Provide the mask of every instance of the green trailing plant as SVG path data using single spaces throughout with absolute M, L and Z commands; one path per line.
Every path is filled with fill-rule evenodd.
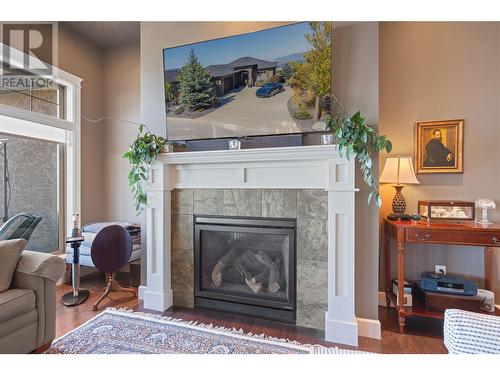
M 144 125 L 140 125 L 137 137 L 123 157 L 129 161 L 131 168 L 128 177 L 128 183 L 132 190 L 134 202 L 134 206 L 138 215 L 147 203 L 147 196 L 144 190 L 144 183 L 147 181 L 150 168 L 152 163 L 162 151 L 166 143 L 166 138 L 152 134 L 148 128 Z
M 360 165 L 364 181 L 371 190 L 368 199 L 368 205 L 373 198 L 379 208 L 382 203 L 378 188 L 378 184 L 373 175 L 373 155 L 384 149 L 389 153 L 392 149 L 392 144 L 388 138 L 384 135 L 379 135 L 378 132 L 367 124 L 365 119 L 359 111 L 351 117 L 343 117 L 331 118 L 327 120 L 327 126 L 334 134 L 338 140 L 339 152 L 342 157 L 345 152 L 346 159 L 350 160 L 350 157 L 354 154 Z

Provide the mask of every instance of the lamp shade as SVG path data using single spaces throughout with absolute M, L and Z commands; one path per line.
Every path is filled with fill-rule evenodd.
M 384 168 L 382 173 L 380 177 L 380 183 L 390 183 L 399 185 L 402 184 L 420 184 L 415 175 L 411 157 L 397 157 L 390 157 L 386 159 Z

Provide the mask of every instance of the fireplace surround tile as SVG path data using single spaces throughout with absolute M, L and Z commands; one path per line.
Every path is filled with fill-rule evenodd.
M 327 262 L 310 261 L 304 260 L 299 260 L 297 263 L 297 277 L 298 281 L 297 288 L 297 299 L 305 305 L 323 304 L 327 304 L 327 295 L 323 292 L 327 287 Z
M 258 217 L 262 216 L 262 189 L 225 189 L 223 195 L 223 214 L 229 216 L 251 216 Z
M 194 189 L 194 214 L 217 215 L 223 215 L 223 190 L 219 189 Z
M 327 236 L 327 220 L 307 219 L 298 219 L 297 221 L 297 250 L 298 248 L 297 257 L 300 259 L 326 262 L 327 260 L 328 234 Z
M 173 302 L 174 306 L 184 307 L 189 308 L 194 308 L 194 300 L 193 296 L 194 292 L 194 285 L 189 285 L 177 283 L 172 282 L 172 287 L 174 292 L 173 297 Z
M 193 215 L 193 189 L 174 189 L 172 192 L 172 214 L 180 214 Z
M 186 250 L 182 249 L 174 249 L 172 251 L 172 263 L 175 267 L 172 267 L 172 287 L 174 291 L 174 303 L 176 306 L 189 307 L 194 307 L 193 296 L 194 291 L 193 270 L 193 252 L 190 248 Z
M 295 218 L 297 214 L 297 190 L 293 189 L 262 189 L 262 217 L 278 217 Z
M 326 191 L 315 189 L 302 189 L 297 191 L 297 218 L 310 219 L 319 219 L 328 220 L 328 195 Z
M 193 215 L 172 215 L 172 249 L 193 249 Z
M 300 326 L 313 328 L 320 329 L 324 329 L 325 319 L 325 311 L 327 311 L 328 307 L 327 303 L 323 304 L 318 303 L 312 304 L 306 304 L 302 301 L 297 301 L 297 319 L 296 324 Z
M 327 275 L 327 262 L 309 261 L 299 259 L 297 263 L 297 325 L 320 329 L 324 329 L 324 319 L 328 304 L 326 291 L 328 286 Z
M 177 212 L 190 212 L 190 190 L 193 198 L 193 214 L 200 214 L 236 216 L 252 216 L 297 218 L 297 325 L 324 330 L 324 317 L 327 305 L 327 221 L 324 217 L 325 204 L 327 193 L 321 190 L 271 189 L 181 189 L 180 193 L 172 194 L 172 207 L 176 207 Z M 194 307 L 193 232 L 193 218 L 192 214 L 172 214 L 172 285 L 174 296 L 174 306 Z M 185 267 L 182 263 L 189 263 L 192 267 Z M 176 272 L 176 268 L 181 270 L 182 275 Z

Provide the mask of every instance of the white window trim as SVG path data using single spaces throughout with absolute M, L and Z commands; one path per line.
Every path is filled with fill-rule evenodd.
M 66 212 L 64 233 L 68 234 L 72 225 L 72 214 L 77 213 L 81 214 L 81 87 L 82 79 L 56 67 L 52 67 L 52 74 L 49 78 L 65 88 L 65 101 L 66 119 L 61 119 L 39 113 L 33 112 L 23 109 L 0 104 L 0 115 L 6 116 L 67 130 L 68 134 L 66 141 L 67 158 L 65 174 L 66 178 L 66 198 L 65 200 Z M 29 73 L 31 69 L 26 69 L 23 63 L 25 56 L 23 52 L 0 43 L 0 63 L 6 63 L 21 68 Z M 37 58 L 29 57 L 36 62 Z

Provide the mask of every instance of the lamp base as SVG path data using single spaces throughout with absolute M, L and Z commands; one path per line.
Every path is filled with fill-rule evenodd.
M 412 219 L 411 215 L 407 214 L 389 214 L 387 217 L 388 220 L 393 221 L 409 221 Z
M 76 297 L 73 291 L 67 293 L 62 296 L 61 301 L 63 304 L 70 307 L 79 305 L 83 303 L 88 299 L 89 295 L 89 291 L 84 289 L 79 289 L 77 294 Z
M 396 191 L 396 193 L 393 199 L 392 204 L 393 213 L 397 215 L 405 214 L 406 210 L 406 202 L 404 197 L 402 193 L 403 185 L 394 185 L 394 187 Z

